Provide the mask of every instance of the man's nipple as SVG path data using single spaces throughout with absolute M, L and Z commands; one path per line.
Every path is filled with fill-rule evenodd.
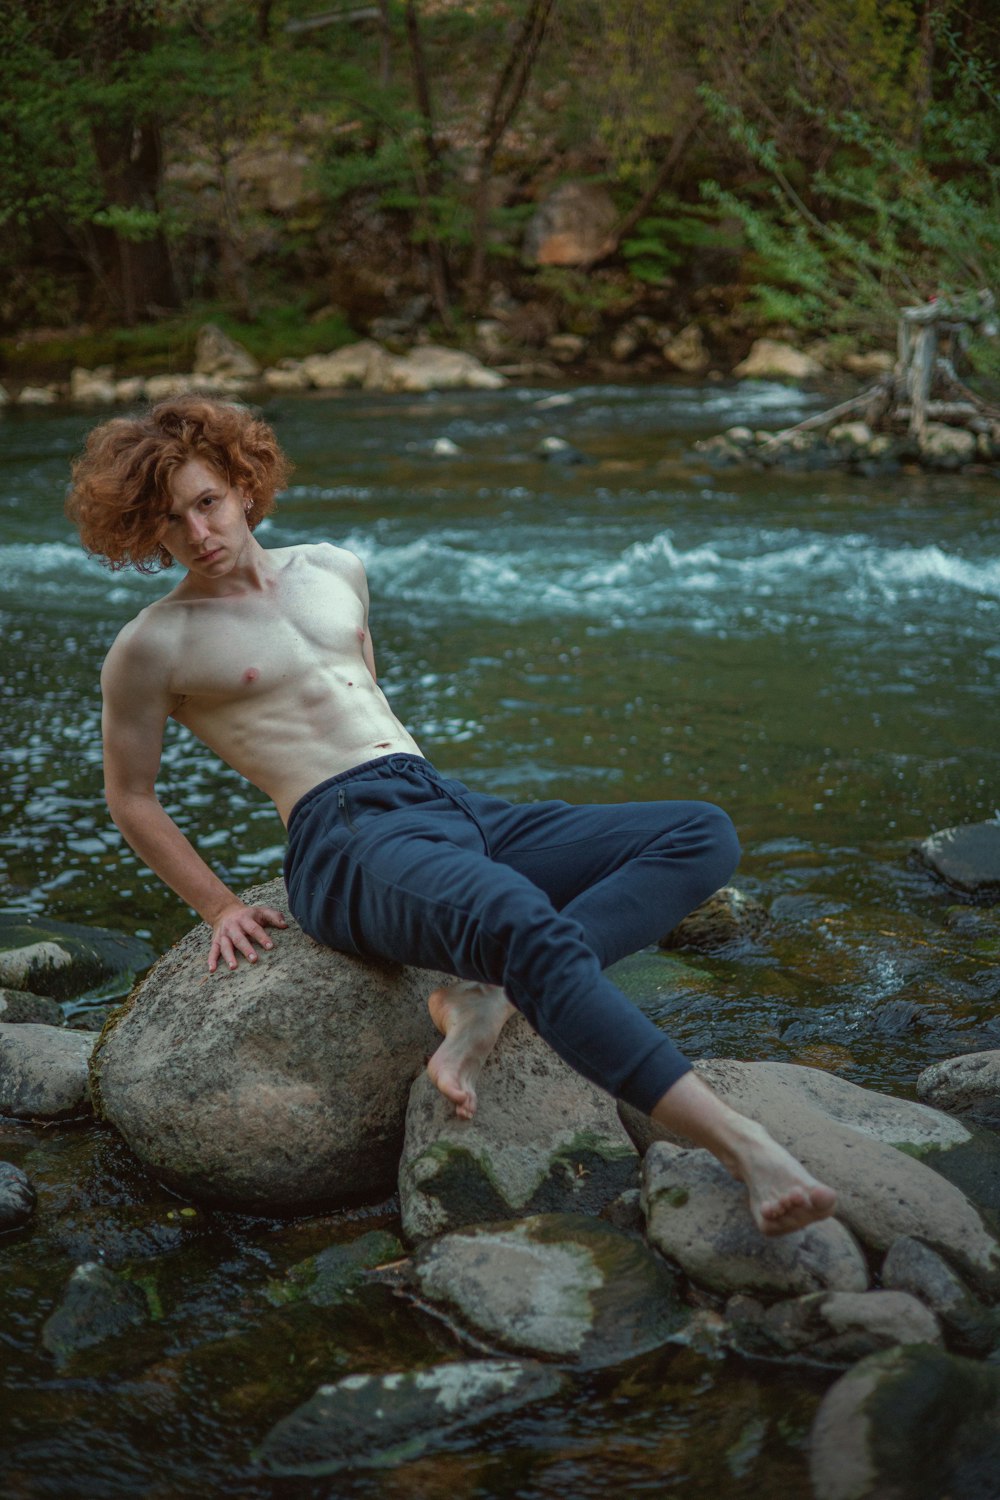
M 260 670 L 252 666 L 246 669 L 243 675 L 243 679 L 245 683 L 250 684 L 254 683 L 260 676 Z

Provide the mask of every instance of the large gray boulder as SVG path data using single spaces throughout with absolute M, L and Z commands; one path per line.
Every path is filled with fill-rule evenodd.
M 779 1143 L 794 1153 L 807 1169 L 838 1192 L 837 1216 L 867 1248 L 885 1252 L 900 1235 L 918 1236 L 940 1252 L 981 1290 L 993 1298 L 1000 1292 L 1000 1249 L 970 1199 L 942 1175 L 949 1154 L 973 1140 L 963 1124 L 925 1105 L 883 1096 L 816 1069 L 781 1063 L 715 1060 L 698 1063 L 697 1072 L 729 1104 L 762 1124 Z M 622 1105 L 622 1119 L 640 1150 L 670 1135 L 646 1117 Z M 933 1155 L 936 1171 L 917 1158 Z
M 851 1369 L 825 1394 L 810 1433 L 810 1475 L 816 1500 L 920 1500 L 949 1496 L 964 1500 L 994 1500 L 1000 1468 L 1000 1368 L 948 1354 L 927 1344 L 909 1344 L 867 1357 Z
M 357 959 L 317 946 L 289 919 L 289 930 L 277 932 L 273 952 L 212 977 L 207 973 L 208 933 L 201 925 L 168 952 L 134 994 L 130 1006 L 104 1035 L 93 1066 L 99 1111 L 117 1126 L 133 1150 L 165 1183 L 195 1197 L 252 1210 L 286 1210 L 374 1199 L 394 1190 L 409 1088 L 440 1039 L 426 1011 L 427 994 L 448 976 Z M 245 900 L 286 908 L 283 883 L 279 879 L 245 893 Z
M 347 1468 L 388 1468 L 413 1459 L 458 1431 L 557 1394 L 563 1378 L 554 1370 L 535 1363 L 511 1360 L 486 1359 L 445 1364 L 413 1372 L 378 1375 L 354 1374 L 318 1388 L 312 1397 L 271 1429 L 254 1456 L 271 1475 L 320 1477 Z
M 678 1335 L 689 1319 L 670 1269 L 639 1240 L 600 1221 L 576 1214 L 552 1214 L 459 1230 L 423 1245 L 414 1258 L 413 1273 L 422 1295 L 454 1315 L 459 1322 L 492 1345 L 589 1369 L 603 1368 L 657 1348 Z
M 642 1203 L 649 1241 L 669 1259 L 678 1263 L 695 1282 L 717 1292 L 752 1292 L 766 1296 L 782 1297 L 822 1290 L 863 1292 L 870 1285 L 865 1260 L 858 1246 L 843 1225 L 831 1217 L 790 1234 L 773 1238 L 763 1237 L 753 1221 L 744 1189 L 709 1152 L 659 1142 L 652 1144 L 643 1161 Z
M 425 1074 L 414 1083 L 409 1103 L 399 1185 L 404 1236 L 412 1244 L 463 1225 L 542 1212 L 584 1212 L 596 1214 L 622 1192 L 637 1185 L 639 1160 L 610 1097 L 575 1073 L 543 1043 L 520 1016 L 508 1021 L 477 1085 L 478 1107 L 473 1121 L 461 1120 Z
M 4 1024 L 0 1021 L 0 1114 L 22 1119 L 45 1120 L 77 1117 L 90 1112 L 88 1064 L 94 1043 L 93 1034 L 80 1032 L 33 1023 Z

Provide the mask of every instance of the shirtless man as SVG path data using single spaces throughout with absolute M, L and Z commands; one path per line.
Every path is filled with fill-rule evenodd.
M 173 717 L 272 799 L 289 835 L 285 874 L 290 909 L 307 933 L 331 947 L 457 974 L 460 982 L 429 996 L 431 1015 L 445 1038 L 427 1066 L 435 1084 L 466 1120 L 474 1115 L 478 1072 L 514 1006 L 572 1067 L 676 1134 L 710 1150 L 746 1186 L 755 1223 L 767 1235 L 784 1234 L 833 1213 L 836 1198 L 758 1124 L 733 1110 L 701 1081 L 675 1045 L 602 974 L 609 963 L 652 942 L 728 879 L 739 855 L 732 826 L 721 810 L 699 801 L 578 807 L 555 801 L 516 806 L 470 790 L 432 768 L 377 686 L 364 569 L 355 555 L 326 543 L 265 550 L 253 534 L 290 470 L 271 429 L 238 406 L 191 396 L 165 401 L 141 418 L 114 418 L 91 433 L 67 505 L 86 546 L 113 567 L 182 567 L 181 580 L 121 631 L 102 672 L 105 787 L 111 817 L 141 859 L 209 924 L 208 970 L 256 961 L 286 919 L 271 906 L 247 906 L 212 871 L 159 803 L 155 787 L 167 718 Z

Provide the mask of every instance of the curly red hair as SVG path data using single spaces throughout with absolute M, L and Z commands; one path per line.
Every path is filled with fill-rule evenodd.
M 239 405 L 192 394 L 162 401 L 141 416 L 113 418 L 91 431 L 84 451 L 72 465 L 73 484 L 66 502 L 66 513 L 78 527 L 84 547 L 116 571 L 130 566 L 149 574 L 172 565 L 173 559 L 161 541 L 171 503 L 170 482 L 174 470 L 192 458 L 200 459 L 246 495 L 251 504 L 247 517 L 251 530 L 275 507 L 275 492 L 286 484 L 292 465 L 282 451 L 270 426 Z

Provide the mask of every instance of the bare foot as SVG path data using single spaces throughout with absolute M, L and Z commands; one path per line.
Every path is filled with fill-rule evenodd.
M 471 981 L 460 981 L 453 985 L 436 989 L 428 997 L 428 1007 L 435 1025 L 445 1038 L 428 1062 L 427 1071 L 439 1091 L 455 1104 L 456 1116 L 469 1120 L 474 1116 L 477 1102 L 474 1086 L 486 1058 L 494 1046 L 503 1026 L 514 1010 L 501 988 Z
M 734 1177 L 744 1182 L 748 1190 L 751 1212 L 760 1231 L 768 1237 L 789 1233 L 830 1216 L 836 1207 L 836 1193 L 813 1177 L 785 1148 L 778 1144 L 761 1124 L 735 1110 L 716 1095 L 695 1072 L 687 1072 L 675 1083 L 652 1110 L 652 1118 L 675 1136 L 679 1136 L 710 1150 Z
M 747 1141 L 736 1148 L 733 1172 L 747 1185 L 751 1211 L 759 1229 L 766 1236 L 773 1237 L 789 1233 L 830 1216 L 836 1207 L 836 1193 L 814 1178 L 794 1157 L 758 1126 Z

